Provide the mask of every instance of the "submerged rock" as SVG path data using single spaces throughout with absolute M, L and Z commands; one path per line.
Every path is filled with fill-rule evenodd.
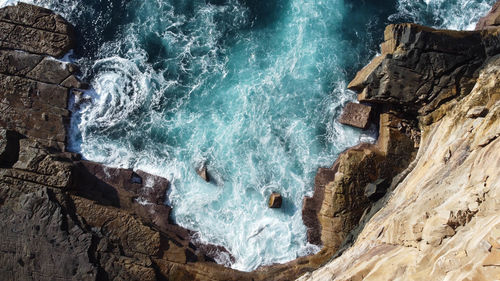
M 268 208 L 281 208 L 282 202 L 282 198 L 281 194 L 274 192 L 270 195 L 268 206 L 270 207 Z

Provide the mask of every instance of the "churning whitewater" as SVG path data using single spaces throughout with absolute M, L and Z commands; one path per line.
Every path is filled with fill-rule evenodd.
M 307 243 L 305 227 L 302 222 L 301 211 L 303 197 L 312 194 L 314 176 L 318 167 L 331 165 L 338 153 L 346 148 L 371 137 L 336 123 L 342 105 L 355 99 L 354 94 L 345 90 L 347 82 L 360 67 L 376 54 L 378 41 L 385 25 L 391 22 L 411 21 L 443 28 L 471 29 L 480 16 L 489 9 L 494 1 L 436 0 L 417 1 L 393 0 L 368 4 L 363 1 L 329 0 L 325 1 L 285 0 L 263 1 L 239 0 L 182 1 L 178 0 L 39 0 L 30 2 L 50 8 L 63 14 L 77 26 L 81 44 L 75 52 L 77 63 L 82 66 L 83 79 L 91 82 L 92 90 L 86 92 L 80 100 L 72 100 L 73 114 L 69 147 L 86 158 L 113 166 L 140 169 L 168 178 L 171 183 L 167 203 L 174 207 L 173 219 L 182 226 L 199 232 L 196 240 L 225 246 L 235 259 L 221 253 L 217 261 L 237 269 L 248 271 L 263 265 L 287 262 L 299 256 L 317 252 L 320 248 Z M 266 205 L 270 192 L 280 192 L 284 198 L 283 209 L 269 209 Z M 211 181 L 207 183 L 197 175 L 196 168 L 207 166 Z M 17 2 L 0 0 L 0 6 Z

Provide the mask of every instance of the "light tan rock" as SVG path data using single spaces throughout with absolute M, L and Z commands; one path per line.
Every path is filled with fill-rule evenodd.
M 422 139 L 416 160 L 411 164 L 414 168 L 394 190 L 390 199 L 367 223 L 354 244 L 338 258 L 312 273 L 304 276 L 299 280 L 498 280 L 500 276 L 500 256 L 498 248 L 500 244 L 500 108 L 499 98 L 500 88 L 500 56 L 495 56 L 482 71 L 471 93 L 460 101 L 452 100 L 442 118 L 429 125 L 421 123 Z M 489 110 L 485 118 L 475 119 L 467 118 L 467 113 L 473 106 L 484 106 Z M 443 161 L 443 155 L 448 155 L 447 161 Z

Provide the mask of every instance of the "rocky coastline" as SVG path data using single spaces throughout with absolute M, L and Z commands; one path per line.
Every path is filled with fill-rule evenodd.
M 498 145 L 498 115 L 500 92 L 498 72 L 500 47 L 499 1 L 490 14 L 478 23 L 478 30 L 469 32 L 438 30 L 413 24 L 400 24 L 387 26 L 381 55 L 360 71 L 348 87 L 360 93 L 357 99 L 371 108 L 366 119 L 379 124 L 379 136 L 376 144 L 361 144 L 347 150 L 339 156 L 331 168 L 320 168 L 316 176 L 314 196 L 304 199 L 302 214 L 308 233 L 308 241 L 323 247 L 316 255 L 299 258 L 289 263 L 262 267 L 253 272 L 240 272 L 217 264 L 214 260 L 222 258 L 231 259 L 231 254 L 221 247 L 197 244 L 191 239 L 194 233 L 169 221 L 170 206 L 164 205 L 168 180 L 140 171 L 112 168 L 81 159 L 80 155 L 66 151 L 67 128 L 70 116 L 68 101 L 73 91 L 87 87 L 77 79 L 78 66 L 58 60 L 76 45 L 74 28 L 64 19 L 49 10 L 26 4 L 20 4 L 0 9 L 0 91 L 2 113 L 0 119 L 0 211 L 3 241 L 0 245 L 1 280 L 290 280 L 298 277 L 320 279 L 329 274 L 328 268 L 342 263 L 343 268 L 357 256 L 350 254 L 360 248 L 357 244 L 370 229 L 370 223 L 379 211 L 389 213 L 390 200 L 419 166 L 425 152 L 433 147 L 431 131 L 455 114 L 483 129 L 475 134 L 475 148 L 492 151 Z M 453 231 L 457 232 L 479 212 L 456 211 Z M 456 156 L 463 148 L 457 144 L 445 157 L 448 166 L 468 156 Z M 490 180 L 490 195 L 500 191 L 498 175 L 490 175 Z M 363 268 L 343 280 L 361 280 L 365 273 Z M 374 248 L 365 251 L 389 253 L 394 249 Z M 469 112 L 469 103 L 474 103 L 477 112 Z M 487 91 L 487 98 L 478 98 L 482 90 Z M 392 229 L 393 238 L 402 233 Z M 339 258 L 329 263 L 333 256 L 341 254 Z M 392 240 L 383 245 L 398 244 Z M 375 190 L 367 194 L 368 186 Z M 493 87 L 487 83 L 493 78 Z

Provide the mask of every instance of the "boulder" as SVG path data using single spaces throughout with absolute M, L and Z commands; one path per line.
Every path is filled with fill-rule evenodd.
M 210 179 L 207 169 L 206 165 L 202 165 L 198 170 L 197 168 L 197 173 L 204 181 L 209 182 L 210 180 Z
M 339 118 L 339 122 L 342 124 L 348 125 L 359 128 L 363 129 L 367 129 L 369 127 L 371 120 L 372 107 L 368 105 L 350 102 L 345 106 L 341 115 Z
M 387 180 L 383 179 L 379 179 L 374 182 L 367 184 L 364 190 L 364 196 L 368 198 L 373 201 L 376 201 L 385 195 L 386 192 L 389 185 Z
M 281 208 L 282 202 L 282 198 L 281 194 L 277 193 L 278 192 L 274 192 L 270 195 L 269 202 L 269 208 Z

